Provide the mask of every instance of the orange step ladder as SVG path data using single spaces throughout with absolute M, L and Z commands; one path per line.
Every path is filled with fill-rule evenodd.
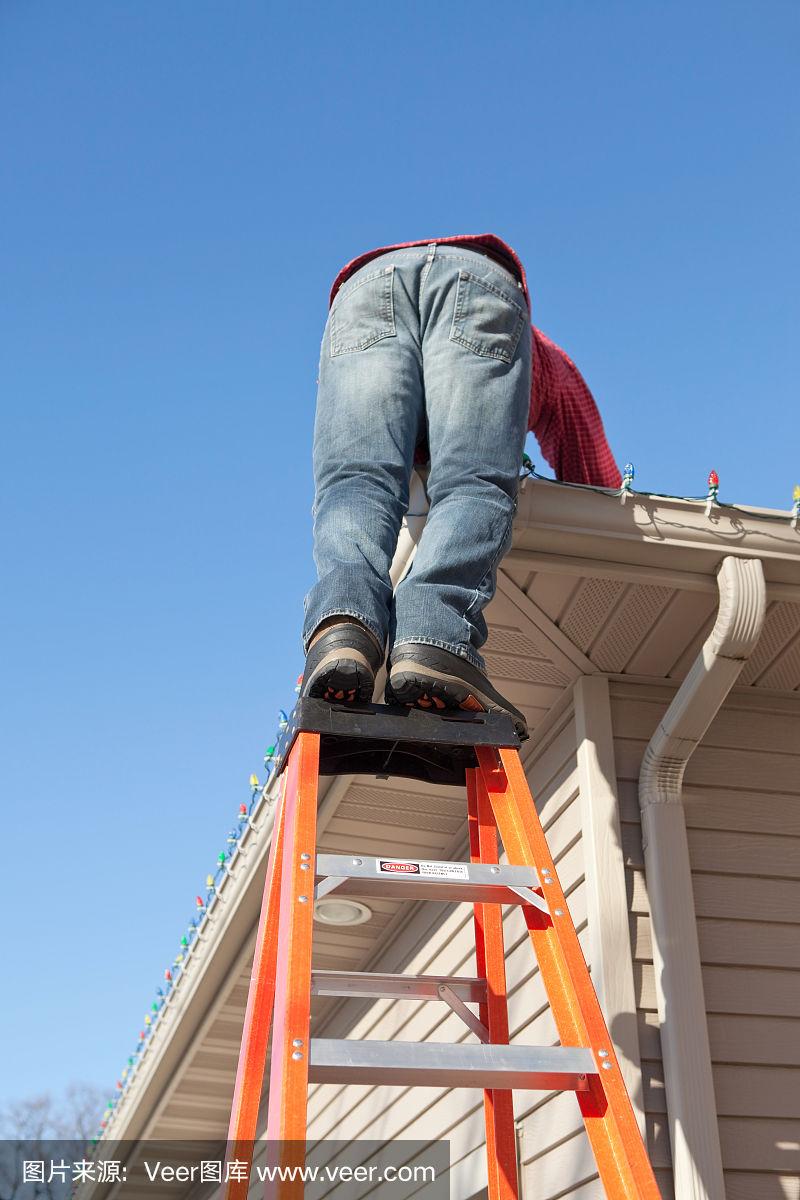
M 357 709 L 301 698 L 279 745 L 277 770 L 285 776 L 272 836 L 228 1136 L 228 1158 L 251 1162 L 271 1030 L 272 1034 L 266 1137 L 273 1165 L 287 1169 L 305 1162 L 308 1082 L 369 1083 L 483 1088 L 489 1200 L 511 1200 L 519 1195 L 512 1089 L 574 1090 L 608 1200 L 660 1200 L 659 1192 L 519 756 L 519 742 L 510 719 L 502 714 L 425 712 L 372 705 Z M 477 975 L 473 978 L 311 970 L 314 900 L 335 894 L 473 902 Z M 316 853 L 316 825 L 319 775 L 344 773 L 407 776 L 430 784 L 466 784 L 470 863 L 448 863 Z M 365 1041 L 309 1037 L 311 995 L 414 998 L 445 1001 L 477 1036 L 471 1043 Z M 520 905 L 562 1045 L 540 1047 L 509 1045 L 501 904 Z M 270 1193 L 277 1200 L 296 1200 L 304 1194 L 301 1177 L 277 1181 Z M 247 1200 L 247 1176 L 229 1181 L 225 1200 Z M 508 863 L 498 864 L 498 832 Z

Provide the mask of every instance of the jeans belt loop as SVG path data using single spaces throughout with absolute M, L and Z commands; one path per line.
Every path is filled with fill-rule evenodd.
M 423 289 L 434 260 L 437 243 L 432 242 L 427 245 L 428 253 L 422 271 L 420 279 L 420 289 Z

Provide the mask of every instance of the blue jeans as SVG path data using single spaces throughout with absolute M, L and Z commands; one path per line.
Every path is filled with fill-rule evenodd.
M 432 245 L 386 252 L 365 264 L 339 289 L 327 319 L 321 349 L 314 443 L 314 555 L 319 580 L 305 598 L 304 647 L 325 617 L 350 616 L 364 623 L 388 649 L 409 642 L 439 646 L 483 669 L 479 650 L 488 635 L 482 611 L 495 592 L 497 566 L 510 543 L 531 390 L 531 329 L 526 302 L 514 276 L 483 254 L 464 247 Z M 427 488 L 431 508 L 410 571 L 393 594 L 389 571 L 408 497 L 416 446 L 426 438 L 431 462 Z

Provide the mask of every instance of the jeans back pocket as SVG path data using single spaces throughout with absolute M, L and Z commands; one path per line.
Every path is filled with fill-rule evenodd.
M 450 339 L 466 347 L 478 355 L 496 358 L 509 364 L 513 359 L 527 315 L 523 309 L 492 283 L 460 268 Z
M 343 294 L 338 294 L 330 315 L 330 331 L 331 357 L 342 354 L 362 350 L 381 339 L 396 335 L 393 296 L 394 265 L 376 271 L 359 280 Z

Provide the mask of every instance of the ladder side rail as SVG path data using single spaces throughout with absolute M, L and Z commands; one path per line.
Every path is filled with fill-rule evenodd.
M 509 862 L 535 867 L 540 876 L 542 891 L 550 910 L 550 919 L 532 906 L 522 908 L 562 1045 L 590 1046 L 598 1071 L 590 1077 L 588 1092 L 576 1094 L 608 1200 L 660 1200 L 660 1195 L 612 1044 L 518 753 L 514 750 L 475 748 L 478 762 Z
M 487 980 L 487 999 L 479 1005 L 479 1019 L 488 1029 L 492 1044 L 508 1044 L 509 1037 L 503 925 L 501 906 L 479 902 L 473 905 L 476 952 L 476 973 Z M 519 1195 L 516 1137 L 513 1108 L 513 1091 L 496 1089 L 484 1089 L 484 1112 L 486 1132 L 488 1195 L 490 1200 L 516 1200 Z M 467 769 L 466 778 L 470 856 L 472 862 L 495 863 L 499 862 L 495 821 L 479 769 Z
M 226 1161 L 246 1161 L 250 1167 L 256 1135 L 274 1003 L 282 855 L 284 842 L 286 781 L 284 776 L 277 808 L 269 854 L 249 987 L 226 1149 Z M 231 1177 L 226 1188 L 226 1200 L 246 1200 L 249 1187 L 249 1177 L 239 1179 Z
M 314 883 L 320 734 L 303 732 L 297 737 L 287 765 L 286 810 L 280 893 L 274 1011 L 266 1133 L 268 1166 L 303 1168 L 306 1148 Z M 301 1176 L 267 1182 L 264 1195 L 275 1200 L 301 1200 L 305 1188 Z

